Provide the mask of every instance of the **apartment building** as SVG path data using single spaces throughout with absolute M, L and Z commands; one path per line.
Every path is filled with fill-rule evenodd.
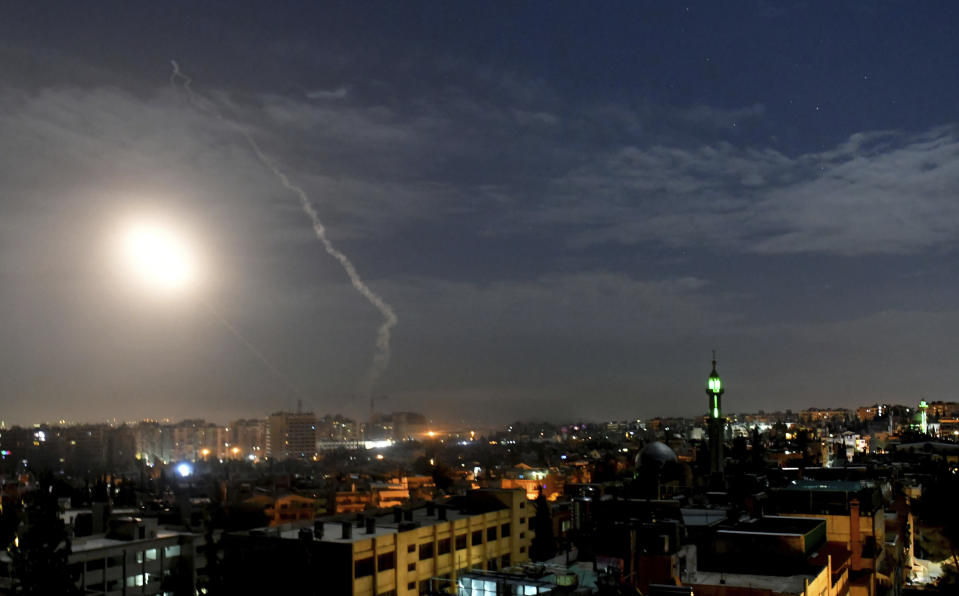
M 532 532 L 527 528 L 532 509 L 522 490 L 481 489 L 442 503 L 376 513 L 354 514 L 345 519 L 288 524 L 272 528 L 224 534 L 223 545 L 230 568 L 226 574 L 234 589 L 253 594 L 277 593 L 287 590 L 305 594 L 340 594 L 358 596 L 412 596 L 454 586 L 458 576 L 472 569 L 496 570 L 527 561 Z
M 81 594 L 103 596 L 155 595 L 194 592 L 196 584 L 196 569 L 203 564 L 198 562 L 197 548 L 202 546 L 202 535 L 161 529 L 157 527 L 156 520 L 130 517 L 109 519 L 109 529 L 106 533 L 74 539 L 68 561 L 68 570 Z M 11 575 L 11 561 L 8 553 L 0 553 L 0 592 L 7 593 L 14 591 L 14 581 Z

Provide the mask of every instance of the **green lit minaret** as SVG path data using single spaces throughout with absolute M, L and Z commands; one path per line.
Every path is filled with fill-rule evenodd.
M 707 380 L 706 391 L 709 401 L 709 411 L 707 421 L 707 427 L 710 461 L 710 474 L 713 481 L 721 480 L 724 464 L 723 446 L 725 421 L 722 415 L 721 397 L 725 391 L 720 377 L 716 369 L 715 351 L 714 351 L 711 372 Z

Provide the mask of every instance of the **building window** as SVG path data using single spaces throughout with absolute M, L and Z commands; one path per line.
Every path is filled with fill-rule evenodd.
M 113 556 L 108 557 L 107 563 L 107 567 L 109 568 L 122 566 L 123 562 L 123 555 Z
M 419 560 L 423 560 L 432 559 L 434 555 L 434 547 L 433 543 L 426 543 L 419 545 Z
M 455 537 L 455 550 L 462 550 L 466 548 L 467 544 L 467 539 L 466 534 L 462 534 Z
M 388 591 L 379 593 L 378 596 L 396 596 L 396 591 L 394 590 L 390 590 Z
M 445 538 L 438 541 L 438 554 L 441 555 L 450 553 L 451 548 L 451 542 L 449 538 Z
M 414 572 L 416 568 L 416 564 L 414 563 L 409 563 L 408 566 L 408 572 Z
M 411 553 L 416 552 L 416 545 L 414 544 L 410 544 L 412 545 L 408 545 L 407 550 L 408 553 Z
M 519 522 L 521 524 L 525 523 L 526 522 L 526 518 L 524 517 L 520 517 Z
M 418 592 L 422 595 L 426 595 L 430 593 L 430 580 L 421 580 L 419 583 L 419 588 Z
M 507 523 L 501 526 L 501 536 L 505 538 L 510 536 L 510 525 L 511 524 Z
M 525 539 L 525 532 L 521 532 L 519 536 L 520 540 Z
M 496 533 L 497 528 L 495 526 L 493 527 L 487 528 L 486 533 L 487 537 L 487 541 L 495 541 L 497 538 L 497 531 Z
M 396 568 L 395 567 L 396 558 L 395 555 L 395 551 L 377 555 L 377 570 L 382 571 Z
M 482 530 L 476 530 L 472 534 L 471 544 L 474 546 L 481 545 L 482 543 Z
M 175 545 L 173 546 L 169 546 L 164 548 L 164 557 L 169 558 L 179 556 L 181 553 L 181 549 L 180 545 Z
M 511 562 L 510 555 L 507 554 L 502 557 L 501 562 L 502 568 L 506 568 L 510 566 Z
M 519 550 L 521 554 L 526 552 L 526 548 L 525 546 L 521 546 Z
M 524 509 L 526 504 L 525 501 L 521 501 L 519 504 L 519 508 L 522 509 Z
M 374 571 L 373 558 L 371 557 L 366 558 L 355 561 L 354 566 L 355 576 L 356 578 L 365 577 L 373 575 Z
M 407 588 L 408 591 L 411 591 L 416 589 L 416 582 L 414 581 L 408 583 Z

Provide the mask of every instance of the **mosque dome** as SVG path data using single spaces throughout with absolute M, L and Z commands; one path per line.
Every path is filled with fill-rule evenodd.
M 647 468 L 655 469 L 664 467 L 667 463 L 678 462 L 677 455 L 669 446 L 657 440 L 646 445 L 637 455 L 635 461 L 636 469 Z

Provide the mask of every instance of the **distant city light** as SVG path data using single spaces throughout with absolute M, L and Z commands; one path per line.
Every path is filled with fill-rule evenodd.
M 177 473 L 182 477 L 185 478 L 191 475 L 193 471 L 192 466 L 185 462 L 184 462 L 177 465 L 176 468 Z

